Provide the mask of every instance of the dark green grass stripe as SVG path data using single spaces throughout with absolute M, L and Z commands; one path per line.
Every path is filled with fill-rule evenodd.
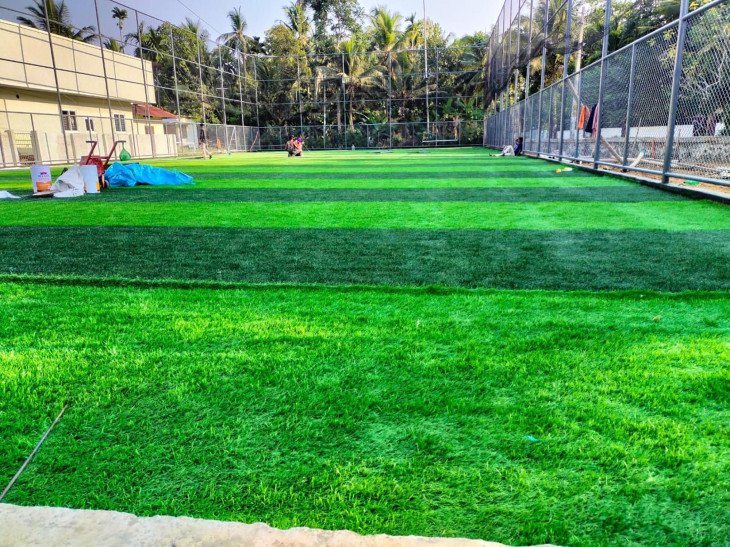
M 222 172 L 214 170 L 203 170 L 198 173 L 188 170 L 191 175 L 202 177 L 207 180 L 212 180 L 222 178 L 229 178 L 233 180 L 242 180 L 262 178 L 271 179 L 299 179 L 303 180 L 314 179 L 319 180 L 327 178 L 342 179 L 351 178 L 373 180 L 384 180 L 441 179 L 513 179 L 526 179 L 533 180 L 537 177 L 549 179 L 561 179 L 576 178 L 586 180 L 595 178 L 578 173 L 571 175 L 560 175 L 539 170 L 530 172 L 524 171 L 495 171 L 470 169 L 452 170 L 442 170 L 438 169 L 397 171 L 385 169 L 378 171 L 366 168 L 349 171 L 342 171 L 334 169 L 314 169 L 304 170 L 270 169 L 253 171 L 243 168 L 227 172 Z
M 669 232 L 644 230 L 551 231 L 274 229 L 249 229 L 122 227 L 4 227 L 0 229 L 0 273 L 105 276 L 148 279 L 207 280 L 252 283 L 287 283 L 397 285 L 429 285 L 521 289 L 607 290 L 624 289 L 650 289 L 666 291 L 730 289 L 730 240 L 726 231 Z
M 451 189 L 447 188 L 399 189 L 246 189 L 239 188 L 191 189 L 146 188 L 118 189 L 103 196 L 105 201 L 164 202 L 178 201 L 195 202 L 201 201 L 214 202 L 376 202 L 445 202 L 449 201 L 494 202 L 612 202 L 681 201 L 681 197 L 640 186 L 631 187 L 565 188 L 467 188 Z M 96 196 L 86 196 L 90 200 L 96 200 Z

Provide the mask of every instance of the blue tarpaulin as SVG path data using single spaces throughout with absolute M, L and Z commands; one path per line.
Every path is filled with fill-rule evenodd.
M 105 172 L 105 176 L 106 180 L 111 187 L 132 187 L 136 185 L 142 185 L 163 186 L 193 184 L 193 178 L 186 174 L 179 172 L 137 163 L 131 164 L 124 164 L 116 162 L 109 166 Z

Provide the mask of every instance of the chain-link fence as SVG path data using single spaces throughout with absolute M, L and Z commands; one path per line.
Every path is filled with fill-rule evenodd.
M 75 162 L 88 152 L 90 140 L 98 142 L 97 151 L 104 155 L 112 151 L 115 142 L 122 141 L 133 157 L 174 157 L 200 153 L 203 142 L 212 151 L 230 152 L 283 149 L 290 135 L 303 135 L 308 149 L 332 149 L 477 145 L 483 144 L 485 66 L 487 49 L 483 36 L 440 43 L 438 47 L 404 43 L 402 49 L 344 40 L 336 53 L 318 53 L 297 31 L 277 23 L 263 40 L 245 36 L 240 28 L 215 38 L 197 22 L 189 20 L 177 26 L 110 0 L 5 0 L 0 5 L 0 40 L 5 46 L 0 53 L 0 159 L 2 166 Z M 268 54 L 274 49 L 287 53 L 276 55 Z
M 526 153 L 631 173 L 669 182 L 672 178 L 730 186 L 730 3 L 726 1 L 628 2 L 605 0 L 599 2 L 526 0 L 506 3 L 501 20 L 508 21 L 513 9 L 517 19 L 502 23 L 506 28 L 518 28 L 517 38 L 498 26 L 492 37 L 487 99 L 492 103 L 485 119 L 485 145 L 497 148 L 512 144 L 517 137 L 523 137 Z M 531 46 L 507 57 L 509 40 L 526 42 Z M 633 37 L 637 31 L 644 35 L 622 46 L 620 38 Z

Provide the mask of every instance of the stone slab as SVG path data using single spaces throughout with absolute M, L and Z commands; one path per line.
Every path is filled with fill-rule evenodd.
M 347 531 L 328 531 L 304 528 L 279 530 L 264 524 L 247 524 L 168 516 L 140 517 L 122 512 L 41 507 L 24 507 L 0 503 L 0 547 L 49 546 L 121 546 L 161 546 L 190 547 L 225 546 L 327 547 L 504 547 L 500 544 L 476 540 L 425 538 L 412 536 L 398 537 L 383 535 L 363 536 Z

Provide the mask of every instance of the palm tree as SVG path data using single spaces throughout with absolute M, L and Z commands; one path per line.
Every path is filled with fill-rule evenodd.
M 166 36 L 162 27 L 157 28 L 151 27 L 145 29 L 144 24 L 140 22 L 137 33 L 128 33 L 125 38 L 125 43 L 138 44 L 134 54 L 140 58 L 156 63 L 160 61 L 160 53 L 165 50 L 163 46 Z
M 244 15 L 242 13 L 240 6 L 228 12 L 228 18 L 231 24 L 231 31 L 223 34 L 218 38 L 219 43 L 227 46 L 235 51 L 240 55 L 243 65 L 243 77 L 245 82 L 247 79 L 247 58 L 249 37 L 245 34 L 248 26 Z
M 385 6 L 379 6 L 374 8 L 370 17 L 373 28 L 373 38 L 377 49 L 383 52 L 390 52 L 397 48 L 401 43 L 403 36 L 400 32 L 399 28 L 402 17 L 398 12 L 389 12 Z
M 240 53 L 245 56 L 248 48 L 248 37 L 246 31 L 248 26 L 245 18 L 241 11 L 241 6 L 230 11 L 227 15 L 231 25 L 231 31 L 223 34 L 218 38 L 218 42 Z
M 349 108 L 348 113 L 350 130 L 354 130 L 354 115 L 356 91 L 361 90 L 365 91 L 378 87 L 384 87 L 386 78 L 384 77 L 385 67 L 371 64 L 366 53 L 362 49 L 359 42 L 354 36 L 340 44 L 340 50 L 344 57 L 344 72 L 342 76 L 342 84 L 349 99 Z
M 306 45 L 309 39 L 309 33 L 311 29 L 311 24 L 309 20 L 304 6 L 299 2 L 295 2 L 284 8 L 287 20 L 282 23 L 293 33 L 296 38 Z
M 95 27 L 91 26 L 86 26 L 79 29 L 75 28 L 71 20 L 71 14 L 65 0 L 34 0 L 34 5 L 24 8 L 34 17 L 30 18 L 22 16 L 16 18 L 20 23 L 33 28 L 50 32 L 58 35 L 88 43 L 93 41 L 97 37 Z
M 127 10 L 119 7 L 114 7 L 112 10 L 112 18 L 117 20 L 117 27 L 119 28 L 120 36 L 120 40 L 124 43 L 123 31 L 125 22 L 128 17 L 128 13 Z
M 114 52 L 123 53 L 123 45 L 119 42 L 112 38 L 110 38 L 104 41 L 104 47 L 109 50 Z

